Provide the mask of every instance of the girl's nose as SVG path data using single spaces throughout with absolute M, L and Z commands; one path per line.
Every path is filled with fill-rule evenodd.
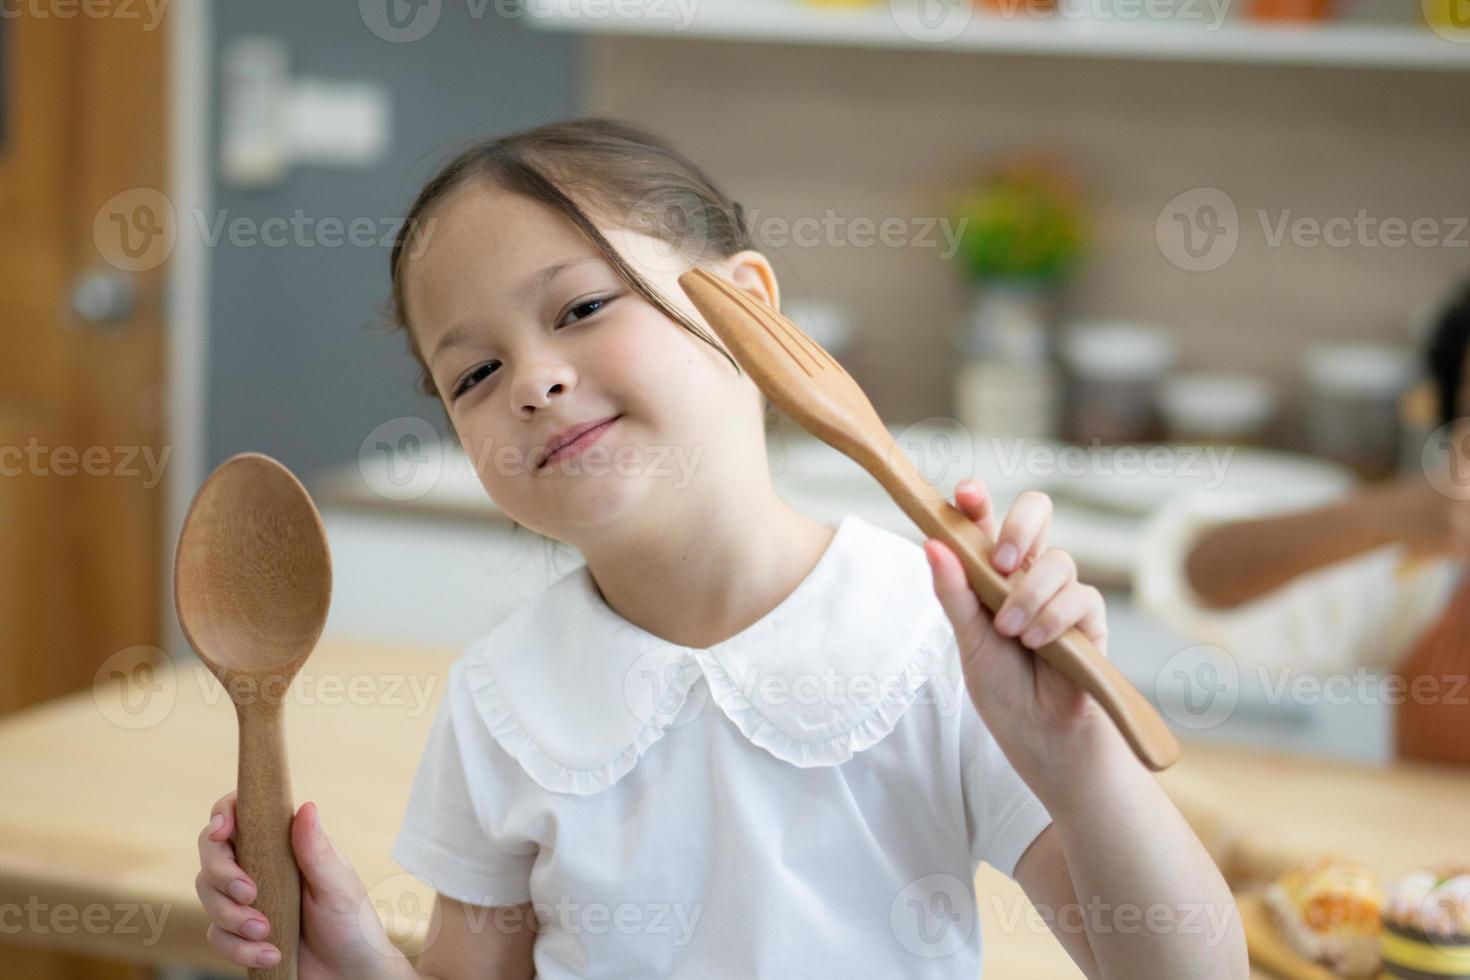
M 547 406 L 554 395 L 567 393 L 575 386 L 576 374 L 571 365 L 563 359 L 546 357 L 522 365 L 516 373 L 512 390 L 514 403 L 523 410 L 538 409 Z

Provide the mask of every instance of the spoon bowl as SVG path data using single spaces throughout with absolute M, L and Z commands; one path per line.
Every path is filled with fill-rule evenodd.
M 189 642 L 215 674 L 295 674 L 320 638 L 330 600 L 331 564 L 321 519 L 306 490 L 290 471 L 271 457 L 258 453 L 241 453 L 226 461 L 209 476 L 196 494 L 181 532 L 176 558 L 175 597 L 179 621 Z
M 258 886 L 255 906 L 270 922 L 269 939 L 282 956 L 275 967 L 248 969 L 249 980 L 296 980 L 300 919 L 300 877 L 289 838 L 294 812 L 284 740 L 283 709 L 289 684 L 316 645 L 325 624 L 331 593 L 331 561 L 321 517 L 303 486 L 286 467 L 260 453 L 243 453 L 226 460 L 207 478 L 195 496 L 182 526 L 175 556 L 174 599 L 180 626 L 198 655 L 225 688 L 236 708 L 239 736 L 235 850 L 238 863 Z

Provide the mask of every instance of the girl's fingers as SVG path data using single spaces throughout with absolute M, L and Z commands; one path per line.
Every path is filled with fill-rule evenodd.
M 250 940 L 263 940 L 269 935 L 269 922 L 261 913 L 251 907 L 239 904 L 215 888 L 201 871 L 196 877 L 196 893 L 208 917 L 215 926 L 230 934 Z
M 210 822 L 201 838 L 219 841 L 229 840 L 233 833 L 235 816 L 235 804 L 237 796 L 237 791 L 232 790 L 219 799 L 211 809 Z
M 235 827 L 235 805 L 237 793 L 231 790 L 212 807 L 210 823 L 199 834 L 200 871 L 196 876 L 196 893 L 211 922 L 206 934 L 210 945 L 235 964 L 246 967 L 272 966 L 280 961 L 280 953 L 271 943 L 263 941 L 269 935 L 269 922 L 261 913 L 248 905 L 256 896 L 255 885 L 236 862 L 232 840 Z
M 198 843 L 201 872 L 211 886 L 244 906 L 256 898 L 256 887 L 248 874 L 237 863 L 231 839 L 234 829 L 234 812 L 235 793 L 231 792 L 215 804 L 210 823 L 200 833 Z
M 987 614 L 969 584 L 959 560 L 941 540 L 929 539 L 923 547 L 929 560 L 936 593 L 941 605 L 955 630 L 958 642 L 962 651 L 971 647 L 979 638 L 986 624 Z
M 1105 601 L 1101 592 L 1094 586 L 1078 584 L 1084 595 L 1085 603 L 1083 615 L 1075 624 L 1082 633 L 1087 636 L 1104 656 L 1108 654 L 1107 639 L 1108 639 Z
M 1106 639 L 1104 605 L 1101 594 L 1095 588 L 1071 580 L 1045 603 L 1029 625 L 1023 628 L 1020 639 L 1027 648 L 1037 649 L 1055 640 L 1075 626 L 1104 652 Z
M 267 966 L 275 965 L 280 959 L 279 951 L 270 943 L 248 941 L 226 931 L 211 923 L 207 931 L 207 939 L 210 945 L 235 964 L 246 967 Z
M 1028 490 L 1020 494 L 1012 505 L 1001 526 L 992 558 L 993 563 L 1000 572 L 1009 573 L 1022 566 L 1026 559 L 1040 554 L 1044 548 L 1052 514 L 1052 504 L 1049 496 L 1041 492 Z
M 983 676 L 986 689 L 1007 691 L 1019 688 L 1030 668 L 1025 657 L 1009 655 L 1018 652 L 1013 645 L 998 639 L 994 631 L 991 617 L 970 586 L 958 557 L 941 541 L 931 539 L 925 542 L 924 548 L 930 563 L 937 595 L 954 629 L 964 675 L 973 682 Z
M 956 506 L 969 518 L 977 524 L 987 537 L 994 539 L 996 532 L 995 518 L 993 501 L 983 481 L 972 477 L 961 481 L 956 487 L 955 494 Z
M 1061 590 L 1076 579 L 1076 564 L 1066 552 L 1054 549 L 1042 553 L 1029 570 L 1016 581 L 1010 594 L 997 612 L 994 629 L 1003 636 L 1018 637 L 1031 625 L 1042 608 Z

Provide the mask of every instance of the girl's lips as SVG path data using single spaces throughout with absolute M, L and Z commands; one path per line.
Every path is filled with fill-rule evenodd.
M 575 439 L 559 448 L 544 459 L 537 469 L 544 469 L 555 461 L 575 455 L 597 443 L 605 432 L 620 419 L 619 415 L 581 434 Z

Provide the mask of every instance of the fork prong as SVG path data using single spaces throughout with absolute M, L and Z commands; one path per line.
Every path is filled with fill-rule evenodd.
M 839 363 L 819 344 L 811 338 L 788 318 L 765 303 L 718 277 L 710 276 L 710 281 L 725 294 L 739 303 L 767 332 L 772 338 L 810 377 L 814 372 L 797 352 L 804 354 L 816 371 L 824 370 L 829 365 L 845 373 Z
M 837 361 L 822 347 L 787 317 L 768 308 L 759 310 L 761 316 L 790 338 L 791 342 L 800 346 L 817 365 L 819 370 L 824 369 L 829 365 L 842 370 Z
M 755 321 L 771 338 L 809 377 L 825 367 L 808 348 L 803 344 L 776 318 L 763 315 L 762 311 L 746 307 Z

